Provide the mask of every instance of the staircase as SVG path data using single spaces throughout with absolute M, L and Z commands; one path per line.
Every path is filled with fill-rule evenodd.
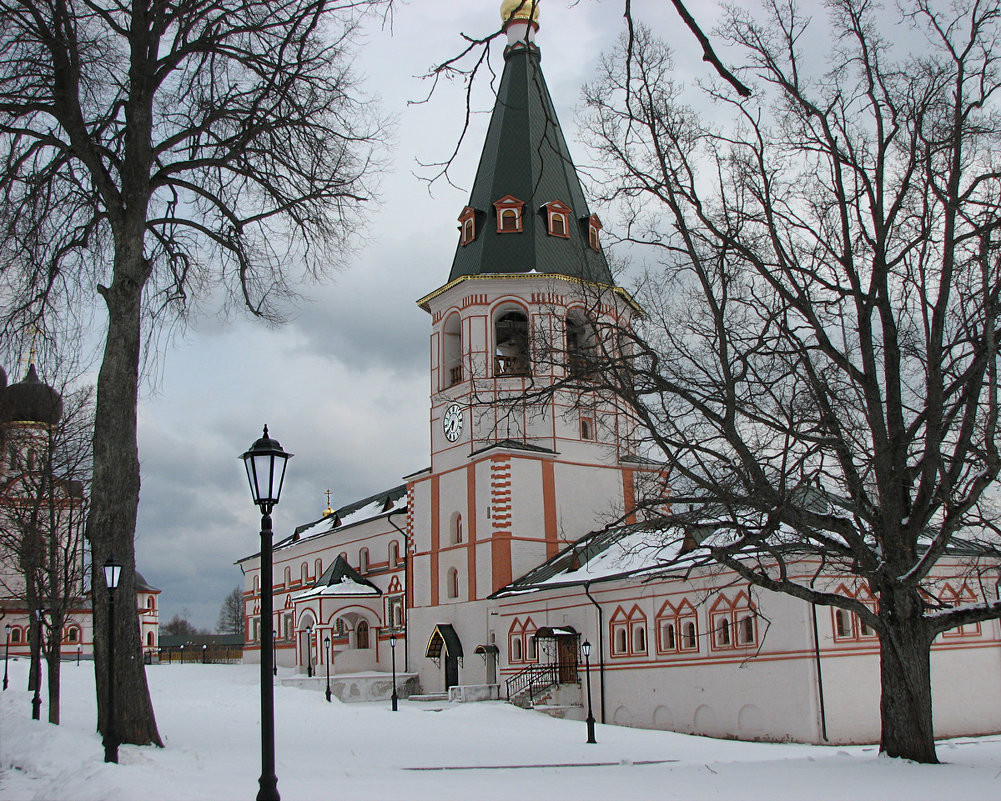
M 508 701 L 523 708 L 531 708 L 535 706 L 537 697 L 547 690 L 559 685 L 559 669 L 556 663 L 542 665 L 531 665 L 526 668 L 506 681 L 506 693 Z

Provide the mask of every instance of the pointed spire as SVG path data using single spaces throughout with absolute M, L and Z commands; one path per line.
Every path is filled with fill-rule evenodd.
M 614 284 L 605 258 L 598 244 L 591 215 L 541 70 L 541 56 L 533 35 L 538 26 L 539 0 L 505 0 L 500 10 L 509 41 L 505 53 L 505 66 L 467 209 L 460 216 L 460 238 L 448 282 L 467 275 L 532 273 L 564 275 L 610 285 Z

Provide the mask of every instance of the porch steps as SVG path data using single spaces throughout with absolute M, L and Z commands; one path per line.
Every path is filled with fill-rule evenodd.
M 433 693 L 413 694 L 408 696 L 408 700 L 414 702 L 447 703 L 449 699 L 448 693 Z

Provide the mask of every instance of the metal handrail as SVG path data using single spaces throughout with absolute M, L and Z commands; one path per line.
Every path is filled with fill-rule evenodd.
M 528 690 L 531 701 L 534 703 L 534 695 L 558 683 L 557 664 L 546 664 L 544 665 L 531 665 L 506 681 L 507 698 L 508 700 Z

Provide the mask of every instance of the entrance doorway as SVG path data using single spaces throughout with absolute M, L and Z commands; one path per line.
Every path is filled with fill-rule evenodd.
M 459 686 L 459 669 L 463 655 L 461 643 L 457 634 L 451 624 L 437 624 L 433 630 L 429 638 L 425 653 L 425 656 L 439 664 L 442 659 L 444 660 L 444 684 L 446 693 L 450 687 Z

